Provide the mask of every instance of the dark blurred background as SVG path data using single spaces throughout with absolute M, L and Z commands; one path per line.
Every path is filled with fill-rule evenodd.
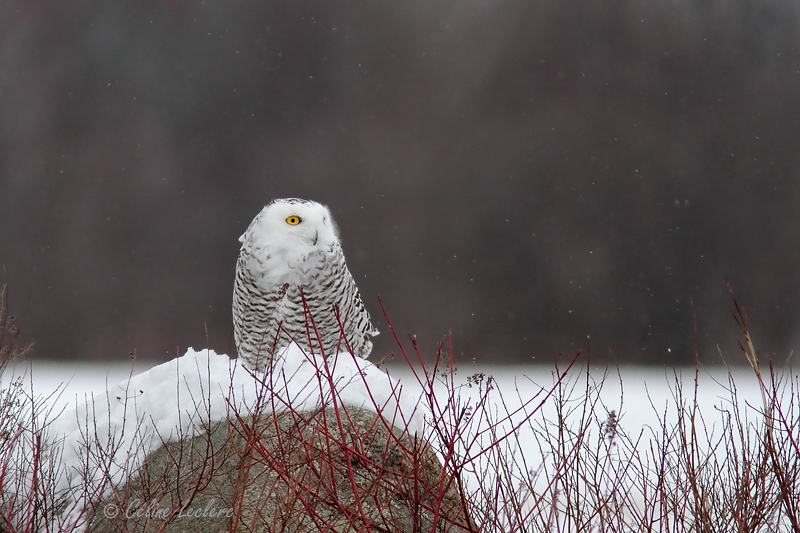
M 703 361 L 718 362 L 717 346 L 728 348 L 736 361 L 736 327 L 724 280 L 729 278 L 750 319 L 756 342 L 766 354 L 784 358 L 797 343 L 800 167 L 800 3 L 775 0 L 542 0 L 408 0 L 400 2 L 117 0 L 11 0 L 0 10 L 0 264 L 14 314 L 37 358 L 125 360 L 134 349 L 140 358 L 167 360 L 193 345 L 232 354 L 230 303 L 239 236 L 262 206 L 275 197 L 307 197 L 329 205 L 339 225 L 347 260 L 381 334 L 372 359 L 396 350 L 377 301 L 380 295 L 397 330 L 415 333 L 427 356 L 450 331 L 459 361 L 535 362 L 589 348 L 595 360 L 663 364 L 691 362 L 695 338 Z

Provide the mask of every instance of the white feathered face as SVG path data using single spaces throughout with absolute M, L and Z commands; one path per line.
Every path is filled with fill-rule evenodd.
M 309 254 L 317 250 L 323 250 L 334 244 L 339 242 L 337 228 L 327 207 L 314 201 L 295 199 L 276 199 L 266 206 L 256 217 L 240 239 L 244 247 L 262 251 L 267 255 L 278 256 L 291 263 L 298 260 L 302 260 Z

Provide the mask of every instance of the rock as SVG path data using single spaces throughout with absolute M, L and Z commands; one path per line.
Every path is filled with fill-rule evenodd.
M 343 532 L 370 531 L 424 531 L 457 532 L 478 530 L 470 522 L 467 501 L 460 496 L 456 480 L 444 471 L 430 444 L 391 425 L 370 410 L 343 406 L 302 413 L 282 412 L 216 423 L 200 436 L 168 444 L 148 455 L 136 476 L 95 508 L 88 530 L 100 532 L 133 531 L 198 532 L 242 531 Z

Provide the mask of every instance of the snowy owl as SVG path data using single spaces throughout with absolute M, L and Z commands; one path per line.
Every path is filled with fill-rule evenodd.
M 239 239 L 242 244 L 237 264 L 233 296 L 234 338 L 239 356 L 246 367 L 256 371 L 264 370 L 274 355 L 293 340 L 307 353 L 331 355 L 339 351 L 350 351 L 358 357 L 367 358 L 372 348 L 370 337 L 379 334 L 371 322 L 353 278 L 346 265 L 336 226 L 327 207 L 316 202 L 299 199 L 275 199 L 262 209 Z

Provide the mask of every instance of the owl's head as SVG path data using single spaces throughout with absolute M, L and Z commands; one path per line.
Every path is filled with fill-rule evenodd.
M 308 254 L 316 250 L 320 250 L 339 242 L 337 228 L 327 207 L 314 201 L 290 198 L 291 199 L 275 199 L 262 209 L 239 240 L 245 246 L 255 249 L 267 249 L 280 255 Z

